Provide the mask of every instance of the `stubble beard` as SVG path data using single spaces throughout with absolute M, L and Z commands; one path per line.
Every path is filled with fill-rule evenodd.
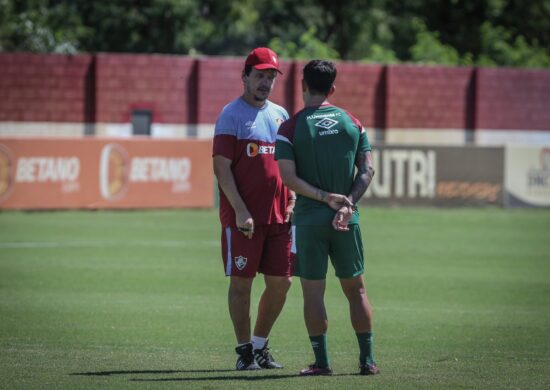
M 255 101 L 263 103 L 264 102 L 267 100 L 271 91 L 255 91 L 257 92 L 253 94 L 253 99 L 254 97 Z

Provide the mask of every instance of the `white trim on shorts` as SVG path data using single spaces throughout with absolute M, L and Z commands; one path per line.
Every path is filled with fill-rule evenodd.
M 231 246 L 231 228 L 227 226 L 225 230 L 227 246 L 226 271 L 226 276 L 230 276 L 231 274 L 231 265 L 232 261 Z
M 291 228 L 291 253 L 295 254 L 297 253 L 296 240 L 296 225 L 292 225 Z

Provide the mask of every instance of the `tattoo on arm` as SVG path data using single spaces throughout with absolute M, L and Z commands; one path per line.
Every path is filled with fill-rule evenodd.
M 317 197 L 320 198 L 321 201 L 324 202 L 327 196 L 327 193 L 324 191 L 320 189 L 317 189 Z
M 355 164 L 358 169 L 353 183 L 351 192 L 350 196 L 352 201 L 354 205 L 359 201 L 366 191 L 371 182 L 375 172 L 372 163 L 372 156 L 370 152 L 359 151 L 356 156 Z

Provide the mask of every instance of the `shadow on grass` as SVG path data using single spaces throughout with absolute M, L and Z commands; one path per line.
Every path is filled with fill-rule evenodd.
M 140 374 L 163 374 L 186 373 L 202 373 L 225 372 L 232 372 L 236 370 L 228 369 L 212 369 L 206 370 L 139 370 L 117 371 L 105 371 L 91 372 L 71 373 L 68 375 L 77 376 L 106 376 L 117 375 Z
M 228 375 L 220 376 L 195 377 L 165 378 L 159 378 L 129 379 L 129 381 L 136 382 L 167 382 L 204 381 L 225 381 L 229 380 L 246 381 L 258 381 L 278 379 L 285 379 L 289 378 L 298 377 L 297 373 L 292 375 L 286 374 L 282 375 L 243 375 L 245 376 L 238 375 L 232 376 Z
M 129 381 L 136 382 L 166 382 L 205 381 L 224 381 L 228 380 L 249 381 L 258 381 L 278 379 L 286 379 L 300 376 L 297 374 L 249 375 L 241 375 L 237 374 L 233 375 L 211 376 L 195 377 L 161 378 L 135 378 L 129 379 Z M 168 374 L 201 373 L 231 372 L 235 373 L 235 370 L 231 369 L 206 369 L 204 370 L 144 370 L 112 371 L 85 372 L 68 374 L 75 376 L 105 376 L 118 375 L 141 374 Z M 331 376 L 350 376 L 355 374 L 334 374 Z

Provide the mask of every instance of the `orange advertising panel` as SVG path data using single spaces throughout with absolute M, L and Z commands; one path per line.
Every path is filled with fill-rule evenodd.
M 0 138 L 0 209 L 55 209 L 78 208 L 115 208 L 212 207 L 214 202 L 213 176 L 211 158 L 211 142 L 202 140 L 100 139 L 23 139 Z

